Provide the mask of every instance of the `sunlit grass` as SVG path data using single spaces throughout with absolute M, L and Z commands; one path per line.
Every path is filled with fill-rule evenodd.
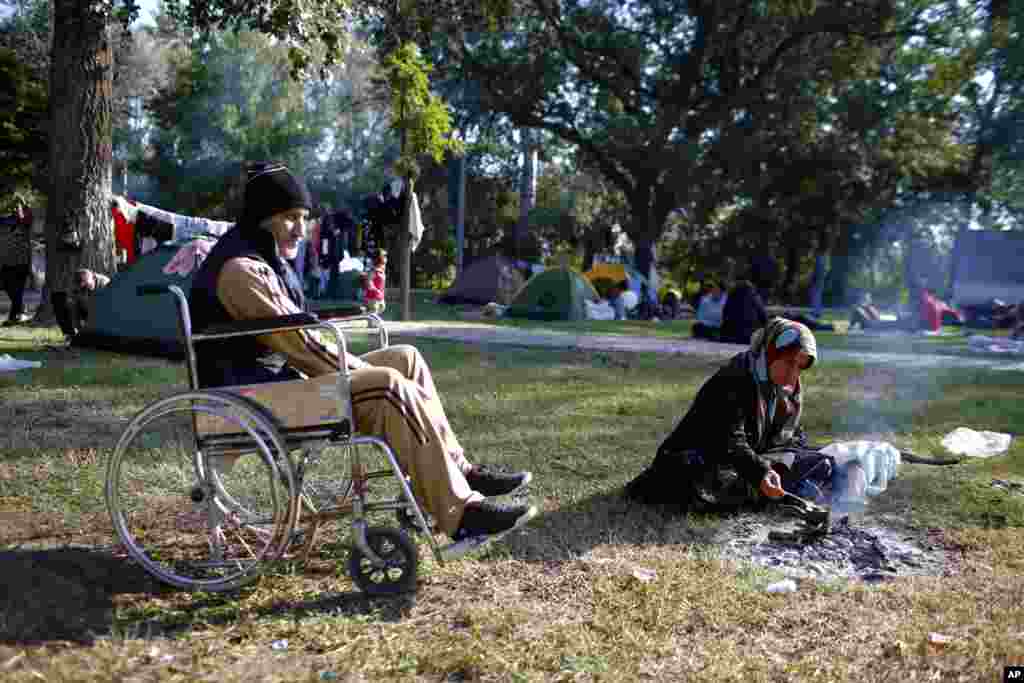
M 696 357 L 485 348 L 434 340 L 418 344 L 432 366 L 448 413 L 470 458 L 535 471 L 529 494 L 543 514 L 523 532 L 477 556 L 439 566 L 422 540 L 418 594 L 397 600 L 370 600 L 355 592 L 345 569 L 347 535 L 328 537 L 308 568 L 284 561 L 256 583 L 236 593 L 211 595 L 163 591 L 129 565 L 102 555 L 39 554 L 68 543 L 93 548 L 114 544 L 102 497 L 103 467 L 126 421 L 147 402 L 184 388 L 184 374 L 177 364 L 89 352 L 74 356 L 44 351 L 39 337 L 26 336 L 3 352 L 43 360 L 43 369 L 0 375 L 0 453 L 0 562 L 9 586 L 0 626 L 0 678 L 7 680 L 401 680 L 560 681 L 899 680 L 937 678 L 997 681 L 1003 665 L 1024 661 L 1024 499 L 991 487 L 992 478 L 1024 480 L 1024 447 L 1018 437 L 1004 456 L 950 467 L 907 465 L 872 506 L 918 529 L 935 529 L 957 558 L 950 576 L 906 579 L 881 587 L 805 583 L 791 596 L 765 594 L 762 587 L 776 577 L 768 570 L 724 564 L 703 540 L 716 518 L 669 517 L 622 502 L 620 487 L 642 469 L 716 364 Z M 940 438 L 956 426 L 1015 432 L 1024 421 L 1021 375 L 975 370 L 895 370 L 825 362 L 807 374 L 806 426 L 815 442 L 871 436 L 920 454 L 942 455 Z M 101 636 L 85 644 L 54 649 L 25 642 L 58 638 L 65 624 Z M 929 643 L 930 632 L 949 636 L 949 642 Z

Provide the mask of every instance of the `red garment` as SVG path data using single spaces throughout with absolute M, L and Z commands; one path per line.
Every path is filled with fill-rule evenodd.
M 943 301 L 931 294 L 926 290 L 922 290 L 921 294 L 920 311 L 920 316 L 923 329 L 929 330 L 935 332 L 941 329 L 944 314 L 948 312 L 958 319 L 960 318 L 959 313 Z
M 385 301 L 385 271 L 384 267 L 377 267 L 372 271 L 368 280 L 365 297 L 368 302 L 373 301 Z
M 132 263 L 136 260 L 135 245 L 135 228 L 134 223 L 129 222 L 120 210 L 115 204 L 112 208 L 112 214 L 115 224 L 115 241 L 119 251 L 123 249 L 127 254 L 127 265 Z

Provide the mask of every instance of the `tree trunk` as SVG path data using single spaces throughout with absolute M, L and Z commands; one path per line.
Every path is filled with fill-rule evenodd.
M 531 130 L 524 128 L 521 132 L 521 145 L 523 161 L 523 167 L 520 179 L 520 214 L 513 237 L 513 258 L 518 261 L 521 257 L 521 248 L 525 237 L 529 231 L 529 215 L 535 205 L 538 152 L 533 143 L 533 135 Z
M 112 163 L 112 51 L 109 12 L 102 0 L 54 0 L 54 37 L 51 58 L 50 89 L 51 117 L 50 162 L 51 185 L 49 189 L 46 230 L 47 262 L 46 280 L 50 294 L 71 292 L 74 287 L 74 271 L 81 267 L 110 275 L 115 271 L 116 261 L 110 206 Z
M 582 268 L 583 272 L 590 271 L 593 267 L 596 253 L 595 244 L 596 238 L 592 238 L 588 236 L 582 240 L 583 244 L 583 249 Z
M 663 233 L 665 222 L 671 208 L 670 204 L 664 200 L 658 201 L 656 184 L 652 180 L 638 185 L 626 196 L 630 206 L 631 218 L 627 233 L 634 245 L 634 266 L 648 281 L 652 285 L 649 294 L 651 301 L 656 300 L 656 256 L 655 249 L 657 241 Z
M 792 244 L 788 246 L 786 256 L 786 271 L 783 282 L 781 296 L 787 303 L 795 300 L 795 294 L 797 279 L 799 272 L 800 260 L 801 254 L 799 248 Z

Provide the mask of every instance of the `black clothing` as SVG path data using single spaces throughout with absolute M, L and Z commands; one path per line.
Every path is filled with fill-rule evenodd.
M 798 459 L 792 454 L 808 449 L 803 433 L 798 429 L 788 441 L 780 439 L 782 422 L 778 420 L 771 424 L 751 371 L 749 353 L 743 352 L 735 356 L 702 386 L 686 414 L 659 447 L 653 463 L 627 486 L 626 495 L 647 504 L 687 504 L 700 495 L 699 489 L 716 481 L 724 469 L 735 469 L 741 482 L 755 490 L 774 463 L 780 463 L 785 486 L 789 471 L 803 472 L 809 465 L 793 466 Z
M 278 213 L 299 207 L 309 210 L 312 206 L 311 196 L 304 182 L 292 173 L 283 164 L 259 162 L 247 169 L 247 178 L 245 194 L 245 206 L 240 223 L 256 226 L 263 220 Z
M 144 237 L 151 237 L 160 244 L 174 239 L 174 225 L 166 220 L 151 215 L 144 211 L 139 211 L 137 215 L 135 226 L 135 236 L 137 241 Z
M 234 226 L 220 238 L 197 272 L 189 294 L 189 310 L 194 331 L 201 332 L 212 324 L 231 322 L 232 318 L 217 297 L 217 280 L 225 263 L 232 258 L 244 257 L 262 261 L 270 266 L 294 302 L 302 309 L 306 308 L 301 283 L 291 266 L 278 256 L 274 236 L 269 232 L 251 224 Z M 253 337 L 240 337 L 202 342 L 196 345 L 198 378 L 201 386 L 220 386 L 246 384 L 294 379 L 300 376 L 286 365 L 286 357 L 265 347 Z
M 723 308 L 722 324 L 719 341 L 746 345 L 750 343 L 753 332 L 767 324 L 768 316 L 761 298 L 751 283 L 742 280 L 730 292 Z
M 28 278 L 31 273 L 31 265 L 26 264 L 22 265 L 7 265 L 0 267 L 0 286 L 7 294 L 12 302 L 9 313 L 9 320 L 16 321 L 25 313 L 24 298 Z
M 692 328 L 692 333 L 694 338 L 705 339 L 712 341 L 720 341 L 720 328 L 711 326 L 700 322 L 695 322 Z

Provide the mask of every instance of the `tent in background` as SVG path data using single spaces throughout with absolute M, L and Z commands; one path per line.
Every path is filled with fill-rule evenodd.
M 510 303 L 525 281 L 511 260 L 499 255 L 495 255 L 476 260 L 470 264 L 447 290 L 439 301 L 446 304 L 477 304 L 484 305 L 494 302 L 505 305 Z
M 139 296 L 135 288 L 145 284 L 176 284 L 188 295 L 193 279 L 192 275 L 165 274 L 163 270 L 183 245 L 167 242 L 141 256 L 132 264 L 115 275 L 108 286 L 96 292 L 91 318 L 73 341 L 76 346 L 121 352 L 172 357 L 184 357 L 178 337 L 177 314 L 173 298 L 170 294 Z
M 1010 304 L 1015 304 L 1024 300 L 1024 234 L 1017 231 L 979 230 L 968 230 L 959 232 L 955 242 L 953 261 L 953 284 L 952 301 L 959 306 L 983 305 L 995 298 Z
M 629 290 L 635 292 L 640 298 L 643 285 L 647 283 L 647 279 L 636 269 L 628 264 L 616 263 L 597 263 L 589 270 L 583 273 L 592 285 L 598 279 L 608 279 L 616 283 L 626 279 L 629 285 Z
M 534 275 L 518 293 L 505 313 L 507 317 L 543 320 L 582 320 L 587 318 L 586 301 L 596 302 L 601 298 L 590 282 L 579 273 L 568 269 L 556 268 Z

